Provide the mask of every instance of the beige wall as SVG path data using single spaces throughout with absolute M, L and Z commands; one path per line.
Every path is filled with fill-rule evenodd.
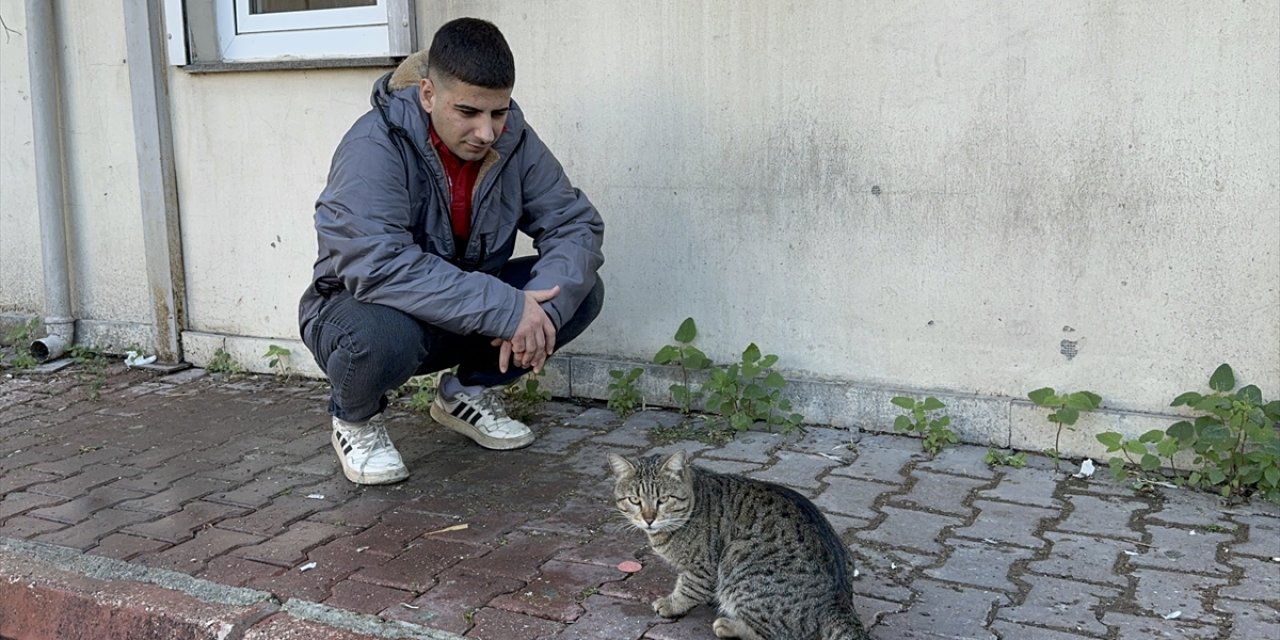
M 1220 361 L 1273 397 L 1280 393 L 1280 10 L 1275 2 L 955 2 L 617 3 L 562 0 L 537 3 L 466 2 L 418 3 L 422 46 L 441 22 L 463 14 L 491 18 L 503 28 L 518 58 L 516 98 L 578 186 L 588 193 L 606 218 L 606 310 L 573 351 L 626 360 L 648 360 L 687 315 L 701 325 L 700 346 L 725 363 L 754 340 L 798 377 L 996 398 L 1019 397 L 1040 386 L 1098 391 L 1112 410 L 1158 412 L 1180 391 L 1199 388 Z M 188 358 L 199 363 L 224 344 L 251 361 L 269 344 L 295 338 L 295 305 L 315 254 L 311 209 L 338 138 L 367 107 L 369 86 L 380 70 L 302 71 L 192 75 L 176 69 L 170 75 L 189 307 Z M 77 299 L 92 317 L 146 322 L 136 191 L 119 7 L 77 1 L 75 19 L 62 27 L 80 68 L 70 73 Z M 19 237 L 33 232 L 28 150 L 13 140 L 29 135 L 29 115 L 17 114 L 26 69 L 4 44 L 4 188 L 0 312 L 38 311 L 40 297 L 13 267 L 39 258 Z M 0 0 L 6 22 L 22 3 Z
M 84 343 L 121 348 L 149 341 L 151 317 L 143 253 L 137 170 L 121 4 L 81 0 L 58 3 L 55 12 L 58 38 L 65 46 L 60 49 L 61 90 L 63 105 L 63 143 L 66 151 L 65 180 L 66 224 L 72 284 L 72 304 L 80 323 L 80 338 Z M 34 163 L 24 3 L 16 0 L 0 0 L 0 15 L 14 32 L 0 37 L 3 113 L 0 119 L 0 142 L 3 146 L 0 213 L 0 314 L 37 315 L 44 305 Z

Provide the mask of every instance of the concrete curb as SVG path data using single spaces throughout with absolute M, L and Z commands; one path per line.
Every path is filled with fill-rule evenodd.
M 324 638 L 336 640 L 361 640 L 407 638 L 418 640 L 461 640 L 459 636 L 401 621 L 392 622 L 294 598 L 284 603 L 268 592 L 223 585 L 172 571 L 130 564 L 116 559 L 88 555 L 70 548 L 10 538 L 0 537 L 0 637 L 28 640 L 64 640 L 118 638 L 137 640 L 243 640 L 253 638 Z

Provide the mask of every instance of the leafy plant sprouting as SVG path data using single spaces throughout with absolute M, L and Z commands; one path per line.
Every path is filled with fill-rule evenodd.
M 1037 406 L 1053 409 L 1047 417 L 1049 422 L 1056 425 L 1056 430 L 1053 450 L 1049 452 L 1054 460 L 1056 470 L 1060 467 L 1060 437 L 1064 427 L 1073 430 L 1081 412 L 1093 411 L 1100 406 L 1102 397 L 1090 391 L 1080 391 L 1069 393 L 1057 394 L 1053 388 L 1045 387 L 1028 392 L 1028 398 Z
M 1023 468 L 1027 465 L 1026 452 L 1010 453 L 992 448 L 990 448 L 984 458 L 984 462 L 989 466 L 1007 466 L 1015 468 Z
M 243 366 L 235 360 L 225 348 L 219 347 L 215 352 L 213 357 L 205 367 L 207 371 L 215 373 L 224 373 L 230 375 L 236 375 L 244 372 Z
M 39 327 L 41 322 L 39 318 L 33 318 L 26 323 L 16 326 L 4 335 L 3 343 L 7 345 L 14 345 L 15 355 L 7 365 L 17 370 L 25 370 L 34 367 L 39 363 L 26 347 L 33 335 Z
M 643 404 L 643 396 L 634 384 L 645 371 L 640 367 L 634 367 L 630 371 L 612 370 L 608 374 L 614 379 L 608 386 L 609 396 L 605 405 L 620 416 L 624 418 L 630 415 Z
M 512 417 L 523 422 L 531 421 L 537 408 L 552 398 L 550 391 L 541 388 L 540 380 L 542 372 L 530 372 L 506 387 L 505 394 L 509 401 L 507 408 Z
M 681 382 L 670 386 L 670 392 L 673 400 L 684 415 L 690 413 L 703 397 L 703 392 L 689 387 L 689 371 L 701 371 L 711 366 L 712 362 L 703 352 L 691 344 L 697 335 L 697 329 L 693 318 L 689 317 L 682 322 L 674 336 L 675 343 L 664 346 L 654 357 L 654 362 L 661 365 L 678 364 L 681 372 Z
M 411 377 L 395 391 L 394 396 L 400 398 L 407 397 L 407 402 L 411 410 L 421 413 L 427 413 L 436 396 L 440 374 L 440 372 Z
M 908 396 L 898 396 L 891 399 L 892 404 L 908 411 L 908 415 L 899 415 L 894 422 L 895 431 L 917 433 L 923 436 L 922 448 L 930 454 L 935 454 L 948 445 L 958 442 L 958 435 L 949 428 L 950 416 L 944 415 L 933 417 L 929 414 L 945 408 L 945 404 L 936 398 L 928 395 L 922 402 Z
M 1152 430 L 1135 440 L 1126 440 L 1118 433 L 1108 431 L 1095 437 L 1112 452 L 1120 452 L 1124 458 L 1114 457 L 1109 461 L 1113 472 L 1120 479 L 1126 478 L 1128 465 L 1134 465 L 1146 472 L 1153 472 L 1160 467 L 1160 456 L 1168 459 L 1175 474 L 1174 482 L 1218 491 L 1225 497 L 1256 493 L 1273 502 L 1280 502 L 1280 400 L 1265 401 L 1259 388 L 1249 384 L 1237 390 L 1234 372 L 1225 362 L 1215 370 L 1209 380 L 1210 394 L 1191 391 L 1177 396 L 1170 406 L 1187 406 L 1202 414 L 1191 420 L 1178 421 L 1164 431 Z M 1173 464 L 1175 456 L 1182 451 L 1191 451 L 1193 468 L 1184 479 Z
M 68 355 L 73 362 L 86 367 L 86 373 L 77 377 L 82 381 L 87 378 L 89 382 L 89 399 L 94 400 L 100 399 L 100 394 L 107 381 L 106 371 L 107 365 L 107 357 L 98 349 L 82 345 L 72 345 L 68 351 Z
M 263 355 L 263 357 L 268 359 L 268 365 L 279 377 L 286 378 L 290 375 L 291 371 L 288 364 L 291 353 L 290 349 L 273 344 L 271 344 Z
M 764 422 L 771 428 L 779 425 L 784 435 L 800 427 L 803 418 L 801 414 L 793 412 L 791 402 L 780 394 L 787 381 L 772 368 L 779 358 L 774 354 L 764 355 L 753 342 L 744 350 L 740 362 L 712 370 L 708 382 L 702 387 L 707 393 L 706 405 L 709 410 L 722 416 L 735 431 L 745 431 L 756 422 Z

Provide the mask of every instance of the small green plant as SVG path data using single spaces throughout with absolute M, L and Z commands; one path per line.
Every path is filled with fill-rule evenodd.
M 672 398 L 683 415 L 690 413 L 703 397 L 703 392 L 692 388 L 689 383 L 689 372 L 705 370 L 711 366 L 711 360 L 700 350 L 691 344 L 697 335 L 697 329 L 693 318 L 689 317 L 682 322 L 674 336 L 675 343 L 664 346 L 654 357 L 654 362 L 661 365 L 678 364 L 681 372 L 681 383 L 671 384 L 670 389 Z
M 411 377 L 406 383 L 396 390 L 397 397 L 407 397 L 409 406 L 412 410 L 422 413 L 427 413 L 436 396 L 439 382 L 439 373 Z
M 1015 468 L 1023 468 L 1027 465 L 1026 452 L 1011 453 L 999 450 L 990 447 L 984 458 L 984 462 L 989 466 L 1007 466 Z
M 1063 428 L 1073 430 L 1081 412 L 1093 411 L 1100 406 L 1102 397 L 1090 391 L 1082 391 L 1058 394 L 1053 388 L 1045 387 L 1028 392 L 1028 397 L 1036 406 L 1053 409 L 1047 416 L 1048 421 L 1056 426 L 1054 448 L 1049 452 L 1055 462 L 1055 469 L 1060 468 L 1060 439 Z
M 779 358 L 774 354 L 764 355 L 753 342 L 744 351 L 740 362 L 712 370 L 708 381 L 703 388 L 707 393 L 706 407 L 723 417 L 735 431 L 744 431 L 757 422 L 765 422 L 771 429 L 778 425 L 784 434 L 801 427 L 803 415 L 793 412 L 790 401 L 781 395 L 787 381 L 772 368 Z
M 1161 465 L 1161 456 L 1169 460 L 1175 483 L 1216 490 L 1224 497 L 1243 497 L 1255 493 L 1270 501 L 1280 502 L 1280 400 L 1265 401 L 1259 388 L 1249 384 L 1237 390 L 1234 372 L 1225 362 L 1215 370 L 1209 380 L 1210 393 L 1186 392 L 1176 397 L 1170 406 L 1186 406 L 1200 413 L 1192 420 L 1178 421 L 1163 431 L 1151 430 L 1136 440 L 1126 440 L 1117 432 L 1105 432 L 1095 437 L 1112 452 L 1119 452 L 1123 457 L 1111 457 L 1110 464 L 1114 475 L 1124 480 L 1131 465 L 1145 472 L 1155 472 Z M 1191 452 L 1193 468 L 1184 478 L 1172 463 L 1179 452 Z
M 505 392 L 508 401 L 508 413 L 514 418 L 523 422 L 529 422 L 534 417 L 534 413 L 537 408 L 552 398 L 550 391 L 541 388 L 540 380 L 542 373 L 530 372 L 506 387 Z
M 207 371 L 214 373 L 222 373 L 230 375 L 236 375 L 244 372 L 243 366 L 235 360 L 225 348 L 219 347 L 215 352 L 213 357 L 205 367 Z
M 106 372 L 107 362 L 107 357 L 99 350 L 89 346 L 79 345 L 73 345 L 68 351 L 69 358 L 76 364 L 85 366 L 85 372 L 78 376 L 81 381 L 87 380 L 89 384 L 89 399 L 94 400 L 100 399 L 101 390 L 107 382 Z
M 922 402 L 908 396 L 899 396 L 891 399 L 892 404 L 908 411 L 908 415 L 901 415 L 896 418 L 894 425 L 895 431 L 917 433 L 923 437 L 922 448 L 933 456 L 945 446 L 959 442 L 957 434 L 949 428 L 950 417 L 944 414 L 937 417 L 929 415 L 945 408 L 945 404 L 936 398 L 928 395 Z
M 630 371 L 612 370 L 608 372 L 613 381 L 608 384 L 609 395 L 606 406 L 620 416 L 624 418 L 630 415 L 643 404 L 643 397 L 640 391 L 636 388 L 635 384 L 644 371 L 642 367 L 634 367 Z
M 290 375 L 291 371 L 288 364 L 291 353 L 290 349 L 273 344 L 271 344 L 263 355 L 263 357 L 268 359 L 268 365 L 279 377 L 286 378 Z
M 40 325 L 40 318 L 33 318 L 27 322 L 14 327 L 3 336 L 3 343 L 14 347 L 15 356 L 9 361 L 7 366 L 17 370 L 26 370 L 34 367 L 39 363 L 26 347 Z

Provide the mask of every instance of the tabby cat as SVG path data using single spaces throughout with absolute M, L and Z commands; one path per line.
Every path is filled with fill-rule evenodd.
M 697 605 L 717 601 L 720 614 L 712 626 L 717 638 L 737 637 L 746 640 L 870 640 L 855 612 L 851 597 L 853 572 L 850 554 L 829 523 L 811 501 L 794 491 L 778 485 L 734 475 L 717 473 L 692 466 L 682 450 L 665 458 L 650 456 L 633 462 L 610 452 L 609 461 L 615 477 L 614 493 L 617 507 L 629 522 L 646 533 L 654 551 L 680 571 L 672 592 L 652 603 L 656 612 L 665 617 L 679 617 Z

